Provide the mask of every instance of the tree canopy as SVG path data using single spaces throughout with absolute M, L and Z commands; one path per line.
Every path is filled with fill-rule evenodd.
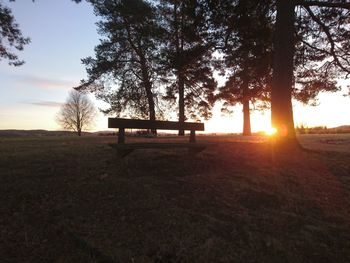
M 223 111 L 228 111 L 228 108 L 239 103 L 243 105 L 243 135 L 251 135 L 250 114 L 250 103 L 254 103 L 255 108 L 262 109 L 266 109 L 269 96 L 269 86 L 271 79 L 272 34 L 272 24 L 269 5 L 262 1 L 257 4 L 256 1 L 238 1 L 229 13 L 231 24 L 222 21 L 218 24 L 227 30 L 221 30 L 224 34 L 222 38 L 226 40 L 221 50 L 224 61 L 223 65 L 228 77 L 224 86 L 220 88 L 218 98 L 224 100 Z M 227 13 L 227 8 L 223 11 Z
M 296 48 L 295 43 L 296 6 L 306 11 L 299 13 L 303 19 L 298 20 L 305 23 L 299 24 L 299 27 L 304 26 L 301 30 L 303 33 L 302 45 L 305 49 L 306 59 L 314 57 L 318 63 L 319 68 L 312 68 L 310 72 L 303 77 L 311 77 L 311 81 L 306 82 L 306 84 L 312 84 L 313 73 L 322 70 L 324 75 L 327 79 L 342 73 L 348 74 L 349 67 L 350 51 L 346 46 L 347 37 L 349 30 L 349 21 L 344 14 L 347 14 L 350 8 L 350 4 L 343 1 L 324 2 L 320 1 L 285 1 L 277 0 L 276 36 L 274 42 L 274 54 L 273 75 L 271 99 L 272 123 L 278 130 L 280 136 L 295 140 L 295 135 L 292 104 L 291 100 L 293 91 L 294 81 L 294 72 Z M 316 85 L 306 85 L 306 87 L 324 87 L 333 89 L 333 83 L 329 82 L 324 85 L 321 78 Z M 306 92 L 306 97 L 312 97 L 313 93 L 307 94 Z M 301 66 L 306 65 L 310 60 L 306 60 L 306 63 L 301 63 Z M 311 19 L 306 19 L 308 14 Z
M 180 122 L 184 122 L 188 118 L 196 119 L 200 117 L 208 119 L 212 116 L 211 109 L 215 101 L 214 94 L 217 85 L 213 75 L 211 60 L 212 56 L 213 48 L 207 38 L 209 28 L 204 1 L 199 1 L 187 0 L 183 1 L 173 0 L 168 0 L 164 1 L 159 1 L 158 7 L 160 14 L 161 23 L 166 33 L 163 39 L 162 57 L 163 61 L 163 77 L 166 87 L 166 94 L 165 99 L 173 102 L 178 101 L 178 117 Z M 180 136 L 184 134 L 184 131 L 179 131 Z
M 95 7 L 95 13 L 103 19 L 98 23 L 99 31 L 104 37 L 96 48 L 96 58 L 87 58 L 83 60 L 88 72 L 88 80 L 82 82 L 81 88 L 91 87 L 102 98 L 112 106 L 107 112 L 119 113 L 126 109 L 136 116 L 149 116 L 151 120 L 156 118 L 155 106 L 160 99 L 177 103 L 179 122 L 200 117 L 207 119 L 212 116 L 211 109 L 217 97 L 225 101 L 224 107 L 242 102 L 244 115 L 249 117 L 250 109 L 249 103 L 265 105 L 271 101 L 272 123 L 277 127 L 281 134 L 295 136 L 292 106 L 292 97 L 302 102 L 316 106 L 318 93 L 326 91 L 338 91 L 337 78 L 346 77 L 350 70 L 349 41 L 349 4 L 343 1 L 294 1 L 266 0 L 262 1 L 222 0 L 172 0 L 160 1 L 134 0 L 130 1 L 88 0 Z M 213 74 L 214 70 L 228 73 L 227 83 L 218 90 Z M 250 119 L 245 117 L 244 133 L 250 134 Z M 220 54 L 223 59 L 221 63 L 214 59 L 214 54 Z
M 157 88 L 155 84 L 159 78 L 157 74 L 159 57 L 159 44 L 162 32 L 161 28 L 157 25 L 156 21 L 157 15 L 153 6 L 148 2 L 141 0 L 103 1 L 98 0 L 91 0 L 90 2 L 94 8 L 94 11 L 97 16 L 101 17 L 101 21 L 97 23 L 99 33 L 103 38 L 100 43 L 95 49 L 95 58 L 89 57 L 82 60 L 86 67 L 89 79 L 83 80 L 78 89 L 87 89 L 96 93 L 97 97 L 108 103 L 110 106 L 104 113 L 126 114 L 130 116 L 144 117 L 148 116 L 150 120 L 156 120 L 157 111 Z M 158 110 L 158 117 L 160 114 L 160 110 Z
M 18 66 L 23 65 L 24 61 L 19 59 L 18 55 L 13 50 L 22 51 L 25 45 L 27 45 L 30 41 L 29 37 L 24 37 L 20 29 L 19 25 L 16 21 L 14 16 L 10 8 L 5 6 L 0 1 L 0 61 L 3 59 L 7 60 L 9 65 Z M 12 3 L 15 0 L 11 0 Z

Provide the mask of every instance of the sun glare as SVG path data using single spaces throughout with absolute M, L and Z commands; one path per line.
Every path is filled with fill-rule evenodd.
M 272 136 L 276 134 L 277 133 L 277 129 L 273 127 L 269 127 L 265 130 L 265 134 L 269 136 Z

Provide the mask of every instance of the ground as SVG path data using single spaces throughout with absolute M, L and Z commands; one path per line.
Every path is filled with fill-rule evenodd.
M 198 155 L 189 154 L 187 149 L 149 149 L 137 150 L 122 159 L 107 143 L 116 141 L 116 137 L 82 137 L 0 138 L 0 248 L 1 262 L 335 262 L 350 262 L 350 135 L 303 135 L 298 138 L 307 150 L 277 151 L 265 137 L 253 136 L 248 139 L 238 136 L 198 136 L 199 143 L 205 143 L 208 147 Z M 154 138 L 132 138 L 128 141 L 151 142 L 187 141 L 174 137 Z

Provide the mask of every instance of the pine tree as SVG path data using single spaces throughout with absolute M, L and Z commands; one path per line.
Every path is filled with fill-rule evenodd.
M 0 61 L 3 59 L 7 60 L 9 65 L 18 66 L 23 65 L 24 61 L 19 59 L 17 55 L 13 51 L 12 49 L 15 49 L 21 52 L 26 44 L 27 45 L 30 41 L 30 39 L 23 36 L 18 24 L 17 24 L 13 15 L 11 9 L 5 6 L 0 2 Z
M 158 76 L 159 41 L 161 38 L 162 31 L 157 25 L 157 18 L 155 8 L 149 3 L 142 0 L 121 0 L 117 1 L 109 0 L 90 0 L 89 2 L 93 5 L 95 14 L 101 17 L 101 21 L 98 23 L 99 33 L 104 37 L 101 42 L 95 49 L 95 58 L 89 57 L 82 60 L 86 67 L 89 79 L 83 80 L 78 89 L 87 89 L 96 93 L 97 97 L 108 103 L 111 107 L 103 112 L 105 113 L 126 114 L 132 117 L 144 117 L 148 116 L 150 120 L 155 120 L 157 115 L 156 110 L 157 89 L 156 84 Z
M 230 30 L 223 30 L 229 34 L 225 36 L 225 42 L 223 50 L 225 70 L 228 71 L 228 79 L 224 87 L 220 88 L 219 98 L 225 101 L 222 109 L 226 112 L 228 107 L 238 104 L 243 104 L 243 135 L 251 135 L 250 110 L 250 103 L 252 103 L 260 109 L 264 109 L 268 106 L 269 92 L 269 84 L 271 76 L 271 66 L 272 36 L 270 11 L 269 7 L 263 0 L 258 3 L 255 1 L 239 0 L 233 7 L 229 15 L 232 22 L 231 26 L 229 23 Z M 226 7 L 225 12 L 228 12 Z
M 196 119 L 200 116 L 208 120 L 211 116 L 211 108 L 215 101 L 214 92 L 217 85 L 212 73 L 211 60 L 212 49 L 211 45 L 206 39 L 208 27 L 203 2 L 194 0 L 186 0 L 182 1 L 176 0 L 166 0 L 159 3 L 159 8 L 162 18 L 162 24 L 166 32 L 164 39 L 163 53 L 164 76 L 166 87 L 166 94 L 165 99 L 173 102 L 177 100 L 178 104 L 178 114 L 179 122 L 183 122 L 188 118 Z M 184 131 L 180 130 L 179 135 L 184 135 Z
M 274 30 L 274 39 L 272 47 L 273 57 L 273 75 L 271 97 L 272 125 L 276 127 L 282 137 L 295 138 L 292 103 L 293 97 L 301 102 L 315 105 L 317 101 L 317 96 L 320 92 L 327 91 L 335 92 L 339 90 L 336 84 L 337 79 L 349 73 L 350 63 L 349 50 L 349 8 L 350 4 L 343 1 L 331 1 L 333 2 L 298 0 L 284 1 L 280 0 L 274 1 L 268 0 L 256 2 L 262 9 L 269 8 L 268 14 L 275 20 Z M 232 18 L 236 6 L 239 6 L 240 1 L 220 0 L 208 0 L 212 10 L 213 21 L 217 24 L 221 22 L 225 26 L 218 30 L 212 30 L 214 36 L 225 36 L 218 38 L 223 46 L 227 46 L 229 34 L 237 34 L 239 27 L 235 26 L 239 20 L 237 16 Z M 239 84 L 233 92 L 240 92 Z M 243 58 L 244 54 L 237 54 L 238 58 Z M 245 12 L 240 12 L 240 16 L 244 16 Z M 228 17 L 232 21 L 227 21 Z
M 347 41 L 349 21 L 344 14 L 350 9 L 350 3 L 346 3 L 342 1 L 325 2 L 321 1 L 287 1 L 277 0 L 276 36 L 274 42 L 274 53 L 273 78 L 271 96 L 272 125 L 277 128 L 281 137 L 285 138 L 289 138 L 296 142 L 295 135 L 292 104 L 291 100 L 293 91 L 294 79 L 294 60 L 296 52 L 295 40 L 295 30 L 296 16 L 295 12 L 296 6 L 300 6 L 312 20 L 313 25 L 306 23 L 302 24 L 306 28 L 301 32 L 304 32 L 302 43 L 308 50 L 306 58 L 309 59 L 314 56 L 319 62 L 320 68 L 308 72 L 307 76 L 302 76 L 302 78 L 312 76 L 313 72 L 322 70 L 327 80 L 336 72 L 350 73 L 350 69 L 349 65 L 350 51 L 346 46 Z M 306 95 L 311 94 L 310 89 L 306 89 Z M 309 87 L 313 87 L 316 85 L 305 85 Z M 332 83 L 325 85 L 331 87 Z M 323 83 L 318 87 L 324 87 Z M 304 22 L 309 20 L 304 18 Z

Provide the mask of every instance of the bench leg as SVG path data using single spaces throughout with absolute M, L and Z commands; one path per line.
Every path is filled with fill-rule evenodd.
M 123 128 L 119 128 L 118 137 L 118 144 L 124 144 L 125 142 L 125 129 Z
M 191 130 L 190 133 L 190 143 L 195 143 L 196 142 L 195 131 L 196 130 Z

